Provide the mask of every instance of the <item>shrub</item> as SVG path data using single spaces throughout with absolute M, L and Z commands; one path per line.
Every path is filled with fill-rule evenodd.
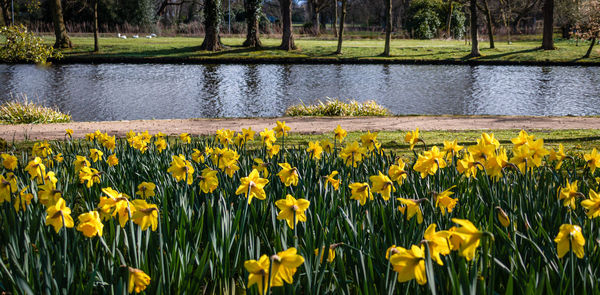
M 374 101 L 367 101 L 360 103 L 355 100 L 351 100 L 347 102 L 340 101 L 339 99 L 335 99 L 327 98 L 325 102 L 319 100 L 317 104 L 309 105 L 302 104 L 289 107 L 286 111 L 286 115 L 291 116 L 386 116 L 390 115 L 390 111 L 386 108 L 378 104 Z
M 71 116 L 63 113 L 56 108 L 41 106 L 29 101 L 25 95 L 22 100 L 12 100 L 1 105 L 0 106 L 0 124 L 18 124 L 41 123 L 62 123 L 71 121 Z
M 50 58 L 61 58 L 62 54 L 54 49 L 49 45 L 43 43 L 43 40 L 27 30 L 27 28 L 22 25 L 17 26 L 1 27 L 0 30 L 0 36 L 2 36 L 6 39 L 2 47 L 0 47 L 0 60 L 7 62 L 22 62 L 45 63 Z

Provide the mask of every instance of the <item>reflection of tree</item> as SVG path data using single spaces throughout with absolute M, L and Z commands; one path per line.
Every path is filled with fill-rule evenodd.
M 13 90 L 11 86 L 13 78 L 13 72 L 15 65 L 0 65 L 0 81 L 5 81 L 2 83 L 0 83 L 0 93 L 2 94 L 0 97 L 0 103 L 3 102 L 10 100 L 10 94 L 14 95 Z
M 258 74 L 258 66 L 254 64 L 244 65 L 245 73 L 244 78 L 246 85 L 246 92 L 244 93 L 245 97 L 238 98 L 242 100 L 245 110 L 242 110 L 243 114 L 236 114 L 239 115 L 249 115 L 256 116 L 260 115 L 259 112 L 261 103 L 265 103 L 260 101 L 260 78 Z
M 219 90 L 222 79 L 219 75 L 218 71 L 221 65 L 203 65 L 203 85 L 202 90 L 204 93 L 204 95 L 200 95 L 200 99 L 206 100 L 206 105 L 201 110 L 202 117 L 219 117 L 223 116 L 223 104 L 219 95 Z

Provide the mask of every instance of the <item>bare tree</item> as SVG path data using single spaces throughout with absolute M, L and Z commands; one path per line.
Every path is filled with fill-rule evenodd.
M 259 19 L 261 11 L 262 4 L 262 0 L 245 0 L 245 7 L 247 26 L 247 36 L 243 46 L 248 47 L 252 47 L 259 48 L 262 46 L 259 37 Z
M 201 50 L 214 51 L 218 51 L 224 48 L 221 42 L 220 37 L 221 9 L 222 9 L 221 0 L 204 0 L 204 15 L 205 19 L 204 23 L 205 27 L 205 35 L 204 40 L 201 46 Z
M 334 36 L 337 37 L 338 35 L 336 25 L 338 21 L 338 0 L 332 0 L 333 6 L 332 6 L 334 13 L 334 19 L 332 24 L 332 28 Z
M 584 57 L 585 58 L 589 58 L 598 39 L 600 39 L 600 1 L 596 0 L 590 0 L 582 5 L 580 13 L 580 17 L 576 25 L 576 37 L 586 39 L 591 39 L 591 43 Z
M 8 0 L 0 0 L 0 8 L 4 22 L 5 26 L 10 26 L 12 21 L 11 19 L 11 15 L 9 11 L 10 7 L 10 1 Z
M 347 1 L 349 0 L 341 0 L 342 4 L 341 9 L 341 15 L 340 19 L 339 28 L 338 42 L 337 47 L 336 54 L 341 54 L 342 52 L 342 46 L 344 30 L 344 24 L 346 19 L 347 9 Z
M 51 0 L 50 3 L 52 11 L 54 29 L 55 33 L 55 41 L 54 48 L 72 48 L 72 44 L 65 27 L 63 16 L 61 0 Z
M 555 49 L 553 40 L 553 36 L 554 8 L 554 0 L 545 0 L 543 8 L 543 15 L 544 19 L 543 24 L 543 32 L 542 49 L 547 50 L 551 50 Z
M 281 11 L 282 19 L 282 44 L 280 45 L 280 49 L 287 50 L 292 50 L 296 49 L 296 45 L 295 45 L 293 36 L 292 19 L 292 0 L 280 0 Z
M 390 52 L 392 28 L 392 0 L 386 0 L 386 25 L 385 29 L 386 33 L 384 49 L 383 56 L 390 56 Z
M 482 0 L 483 4 L 484 4 L 483 7 L 482 7 L 478 5 L 479 9 L 483 12 L 485 13 L 486 21 L 486 28 L 488 32 L 488 36 L 490 44 L 490 48 L 495 48 L 493 32 L 493 20 L 490 9 L 489 10 L 488 1 L 486 0 Z
M 317 36 L 318 35 L 320 34 L 320 15 L 321 11 L 328 7 L 330 3 L 328 0 L 308 0 L 307 2 L 310 14 L 313 27 L 313 34 Z

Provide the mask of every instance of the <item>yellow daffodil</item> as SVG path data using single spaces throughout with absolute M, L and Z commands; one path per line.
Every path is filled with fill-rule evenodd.
M 503 175 L 502 170 L 508 162 L 508 158 L 506 152 L 506 151 L 503 147 L 492 153 L 490 155 L 485 162 L 484 166 L 488 175 L 496 180 L 500 179 Z
M 329 141 L 330 140 L 325 139 L 323 140 L 321 140 L 320 144 L 324 152 L 329 153 L 331 153 L 332 152 L 334 148 L 334 144 Z
M 279 166 L 282 168 L 278 174 L 277 174 L 282 182 L 287 186 L 297 186 L 298 184 L 299 176 L 297 168 L 293 167 L 287 163 L 279 163 Z
M 441 211 L 443 216 L 445 216 L 446 212 L 451 213 L 455 207 L 458 201 L 458 197 L 457 199 L 449 197 L 454 193 L 450 190 L 456 186 L 451 186 L 451 187 L 444 191 L 435 195 L 435 196 L 436 207 L 439 207 Z
M 94 163 L 101 159 L 103 155 L 103 152 L 97 149 L 90 149 L 90 155 L 89 155 L 91 159 Z
M 72 129 L 65 129 L 65 135 L 69 137 L 70 138 L 72 138 L 73 134 L 74 133 Z
M 307 218 L 305 212 L 308 208 L 310 204 L 309 200 L 301 199 L 296 199 L 291 195 L 288 194 L 285 199 L 282 199 L 275 202 L 275 205 L 279 208 L 280 212 L 278 213 L 277 218 L 279 220 L 285 219 L 288 225 L 293 230 L 298 221 L 306 222 Z M 294 212 L 295 214 L 295 221 L 294 218 Z
M 335 257 L 335 249 L 333 246 L 335 245 L 333 245 L 329 247 L 327 252 L 327 262 L 331 263 L 334 261 Z M 314 251 L 315 256 L 320 256 L 320 264 L 321 263 L 323 263 L 323 261 L 325 254 L 325 247 L 323 247 L 320 249 L 316 248 Z
M 57 234 L 63 226 L 67 228 L 71 228 L 74 226 L 74 222 L 71 216 L 70 217 L 71 209 L 66 207 L 65 200 L 60 197 L 57 202 L 51 206 L 48 207 L 46 211 L 47 215 L 46 216 L 46 220 L 45 224 L 53 226 Z
M 136 195 L 140 196 L 144 199 L 155 196 L 155 191 L 156 186 L 154 183 L 150 182 L 141 182 L 137 187 Z
M 61 163 L 64 161 L 64 158 L 62 153 L 57 153 L 59 154 L 56 154 L 53 158 L 56 162 Z
M 39 190 L 37 194 L 38 199 L 40 203 L 47 207 L 54 205 L 62 196 L 62 192 L 56 189 L 56 188 L 55 184 L 51 182 L 48 182 L 42 185 L 38 185 Z
M 131 202 L 131 203 L 135 209 L 131 217 L 133 222 L 139 226 L 144 231 L 151 226 L 153 231 L 157 230 L 158 220 L 158 209 L 156 205 L 152 204 L 148 204 L 145 200 L 138 199 Z
M 391 255 L 397 254 L 408 250 L 404 248 L 395 245 L 391 245 L 386 251 L 386 256 L 385 254 L 386 260 L 389 260 L 391 257 Z
M 357 167 L 357 163 L 361 162 L 363 158 L 363 156 L 366 152 L 366 149 L 364 147 L 360 147 L 358 142 L 355 141 L 350 144 L 347 144 L 341 151 L 339 156 L 343 159 L 345 164 L 348 166 L 352 166 L 356 168 Z
M 456 167 L 458 172 L 465 175 L 467 178 L 476 177 L 477 172 L 479 167 L 478 166 L 479 162 L 474 159 L 473 155 L 469 152 L 464 154 L 463 158 L 457 161 L 457 165 Z
M 432 224 L 427 227 L 424 234 L 424 238 L 427 242 L 429 247 L 431 259 L 435 261 L 440 265 L 444 265 L 440 255 L 447 255 L 451 252 L 447 239 L 450 234 L 446 231 L 440 231 L 436 232 L 436 224 Z
M 379 150 L 381 146 L 381 145 L 377 140 L 378 132 L 371 133 L 369 130 L 366 134 L 361 135 L 360 139 L 361 137 L 362 146 L 367 148 L 368 151 Z
M 582 259 L 584 256 L 584 252 L 585 238 L 583 237 L 581 227 L 577 225 L 566 224 L 562 224 L 559 229 L 559 233 L 554 240 L 557 244 L 557 253 L 559 258 L 561 258 L 570 250 L 574 252 L 578 258 Z
M 306 150 L 311 156 L 312 159 L 320 159 L 323 151 L 323 148 L 320 146 L 319 141 L 315 141 L 313 142 L 309 142 L 309 146 Z
M 193 149 L 194 152 L 193 152 L 191 156 L 193 161 L 197 163 L 204 163 L 205 161 L 205 157 L 203 152 L 197 149 Z
M 18 197 L 16 197 L 13 203 L 16 212 L 18 212 L 22 209 L 24 212 L 31 203 L 32 198 L 33 200 L 33 194 L 29 193 L 27 193 L 28 186 L 25 186 L 20 192 Z
M 158 137 L 154 142 L 155 147 L 158 152 L 160 153 L 167 148 L 167 142 L 164 138 Z
M 333 171 L 328 175 L 326 177 L 326 184 L 331 184 L 335 190 L 337 190 L 339 189 L 340 181 L 341 180 L 337 179 L 334 178 L 338 175 L 338 171 Z
M 27 166 L 26 165 L 25 171 L 27 171 L 31 177 L 32 181 L 36 179 L 40 181 L 44 178 L 45 174 L 45 170 L 46 168 L 44 164 L 42 163 L 42 159 L 39 157 L 35 157 L 34 160 L 30 161 Z
M 263 200 L 267 197 L 264 190 L 264 186 L 270 182 L 266 179 L 260 177 L 259 172 L 255 169 L 253 169 L 250 174 L 246 177 L 241 178 L 241 183 L 236 191 L 236 195 L 245 194 L 245 196 L 248 200 L 248 204 L 250 204 L 253 197 Z
M 281 146 L 279 145 L 267 144 L 266 146 L 266 150 L 269 157 L 270 158 L 272 158 L 280 152 L 280 150 Z
M 589 191 L 589 199 L 583 200 L 581 203 L 582 207 L 584 207 L 587 211 L 586 213 L 589 218 L 595 218 L 600 216 L 600 194 L 599 194 L 595 191 L 591 189 Z
M 242 129 L 243 143 L 245 143 L 249 141 L 253 141 L 255 136 L 255 132 L 256 133 L 251 127 L 247 129 L 244 128 Z
M 114 152 L 114 151 L 116 147 L 116 137 L 114 136 L 106 136 L 104 142 L 103 140 L 102 144 L 106 149 Z
M 90 162 L 88 161 L 86 157 L 77 155 L 75 160 L 74 160 L 73 164 L 75 168 L 75 172 L 79 172 L 83 167 L 88 167 L 90 166 Z
M 189 133 L 181 133 L 179 136 L 180 140 L 185 144 L 187 144 L 191 143 L 191 135 L 190 137 Z
M 285 121 L 279 122 L 281 121 L 276 121 L 276 127 L 272 128 L 274 129 L 272 130 L 276 132 L 276 137 L 278 137 L 287 136 L 288 132 L 292 129 L 288 126 L 287 126 Z
M 79 231 L 83 233 L 85 237 L 91 238 L 97 235 L 102 237 L 103 229 L 103 225 L 100 218 L 98 211 L 89 211 L 88 213 L 84 213 L 78 216 L 79 223 L 76 228 Z
M 584 154 L 584 159 L 586 163 L 587 167 L 589 167 L 590 171 L 593 174 L 595 172 L 596 168 L 600 166 L 600 155 L 597 151 L 595 147 L 590 154 Z
M 403 198 L 398 198 L 396 199 L 402 203 L 399 207 L 398 205 L 398 210 L 404 214 L 406 214 L 406 220 L 411 220 L 416 214 L 418 224 L 421 224 L 423 221 L 423 217 L 421 209 L 418 200 L 407 199 Z
M 577 180 L 570 184 L 568 180 L 567 179 L 567 184 L 563 187 L 561 186 L 559 190 L 559 194 L 558 198 L 563 201 L 563 205 L 566 207 L 570 207 L 572 209 L 576 209 L 576 197 L 580 195 L 578 191 L 578 182 Z
M 7 202 L 11 202 L 11 195 L 17 192 L 18 188 L 17 187 L 17 183 L 16 178 L 13 173 L 8 173 L 6 178 L 4 175 L 0 175 L 0 204 L 1 204 L 6 201 Z
M 200 189 L 206 194 L 211 193 L 218 187 L 219 183 L 217 175 L 218 172 L 209 168 L 206 168 L 202 170 L 199 183 Z
M 399 158 L 396 164 L 391 165 L 388 171 L 388 174 L 391 180 L 396 182 L 400 185 L 402 185 L 403 181 L 407 178 L 407 173 L 405 170 L 405 164 L 403 160 Z
M 390 178 L 385 175 L 380 171 L 378 171 L 378 175 L 370 176 L 369 178 L 372 184 L 372 189 L 373 193 L 380 193 L 383 199 L 386 201 L 391 197 L 391 193 L 396 191 L 396 190 Z
M 419 128 L 417 128 L 413 131 L 408 132 L 405 134 L 404 141 L 410 145 L 410 149 L 413 150 L 415 145 L 419 142 Z
M 273 273 L 279 278 L 285 282 L 289 284 L 293 284 L 293 277 L 298 267 L 304 263 L 304 258 L 300 255 L 297 254 L 296 248 L 292 247 L 284 251 L 279 252 L 272 257 L 273 265 Z
M 258 260 L 248 260 L 244 262 L 244 267 L 249 274 L 247 289 L 256 284 L 261 294 L 266 294 L 269 277 L 270 275 L 271 286 L 284 286 L 281 278 L 274 277 L 276 272 L 272 271 L 269 275 L 270 262 L 270 258 L 266 255 L 262 255 Z
M 448 141 L 444 140 L 443 145 L 444 143 L 443 151 L 447 154 L 446 159 L 451 160 L 454 155 L 458 155 L 458 153 L 465 147 L 460 145 L 459 145 L 457 140 L 452 141 Z
M 193 182 L 193 177 L 194 169 L 190 162 L 184 158 L 186 157 L 181 154 L 177 156 L 173 154 L 170 168 L 168 168 L 167 172 L 171 173 L 174 178 L 178 181 L 184 180 L 190 186 Z
M 341 143 L 347 135 L 347 131 L 343 129 L 342 128 L 340 125 L 336 125 L 338 126 L 334 129 L 334 139 Z
M 43 142 L 39 142 L 35 143 L 32 149 L 32 154 L 39 157 L 44 158 L 48 158 L 49 155 L 53 153 L 50 144 L 46 141 Z
M 264 143 L 262 144 L 267 145 L 275 143 L 276 139 L 275 132 L 266 128 L 265 128 L 263 132 L 262 130 L 259 134 L 261 138 L 261 143 Z
M 511 141 L 516 149 L 522 145 L 524 145 L 534 141 L 534 137 L 532 134 L 531 136 L 527 134 L 527 132 L 523 130 L 522 129 L 519 133 L 518 137 L 512 138 Z
M 17 168 L 18 162 L 17 157 L 15 156 L 4 153 L 0 155 L 0 156 L 2 160 L 2 164 L 5 169 L 10 170 L 14 170 Z
M 92 187 L 94 183 L 100 183 L 100 177 L 101 173 L 97 170 L 93 168 L 87 167 L 83 167 L 79 172 L 79 179 L 81 184 L 85 183 L 87 188 L 91 188 Z
M 109 187 L 101 189 L 106 196 L 101 196 L 100 201 L 98 206 L 105 217 L 110 216 L 114 217 L 118 214 L 119 223 L 121 227 L 124 227 L 126 223 L 129 219 L 129 216 L 135 213 L 135 207 L 131 206 L 128 199 L 128 196 L 117 191 Z
M 443 155 L 436 146 L 433 146 L 430 151 L 426 151 L 419 155 L 417 160 L 413 168 L 415 171 L 420 172 L 422 178 L 424 178 L 428 175 L 435 175 L 438 170 L 446 167 L 447 165 L 446 161 L 443 159 Z
M 502 226 L 506 228 L 509 227 L 510 223 L 510 220 L 508 216 L 504 210 L 500 207 L 496 207 L 497 212 L 497 216 L 498 220 Z
M 373 196 L 369 186 L 368 183 L 353 183 L 348 186 L 351 190 L 351 199 L 356 200 L 358 200 L 361 206 L 365 205 L 367 199 L 372 200 L 373 200 Z
M 151 278 L 144 272 L 142 270 L 129 267 L 129 272 L 128 293 L 130 294 L 134 292 L 139 293 L 145 290 L 148 285 L 150 284 Z
M 564 151 L 564 146 L 561 144 L 559 144 L 558 152 L 553 149 L 552 148 L 549 152 L 549 156 L 548 160 L 551 161 L 557 161 L 555 168 L 556 170 L 560 169 L 562 165 L 564 160 L 567 156 Z
M 255 169 L 261 173 L 264 177 L 268 177 L 269 175 L 269 173 L 268 169 L 269 163 L 265 163 L 263 160 L 259 158 L 252 159 L 254 160 L 255 165 L 252 166 L 252 169 Z
M 479 248 L 481 238 L 483 233 L 478 230 L 469 220 L 453 218 L 452 221 L 457 224 L 461 226 L 452 233 L 458 235 L 461 239 L 459 251 L 459 255 L 465 257 L 469 261 L 474 260 L 476 250 L 478 246 Z
M 119 161 L 115 154 L 111 154 L 106 160 L 107 164 L 111 167 L 113 167 L 119 164 Z
M 235 133 L 233 130 L 225 129 L 218 129 L 216 133 L 216 138 L 222 145 L 227 147 L 228 146 L 233 143 L 233 138 Z
M 390 261 L 394 270 L 398 274 L 397 278 L 399 283 L 406 282 L 415 279 L 419 285 L 423 285 L 427 283 L 427 279 L 425 267 L 425 255 L 423 246 L 419 247 L 415 245 L 412 245 L 410 250 L 403 251 L 392 255 Z

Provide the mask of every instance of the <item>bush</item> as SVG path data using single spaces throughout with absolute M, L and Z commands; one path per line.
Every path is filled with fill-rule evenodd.
M 291 116 L 386 116 L 390 115 L 390 111 L 386 108 L 378 104 L 374 101 L 366 101 L 362 103 L 352 100 L 348 102 L 344 102 L 337 99 L 333 99 L 327 98 L 325 102 L 319 101 L 313 105 L 308 105 L 302 104 L 289 107 L 286 111 L 286 115 Z
M 0 30 L 0 36 L 5 37 L 5 42 L 1 48 L 0 46 L 0 60 L 7 62 L 22 62 L 45 63 L 50 58 L 61 58 L 62 54 L 54 49 L 49 45 L 43 43 L 43 40 L 27 30 L 27 28 L 22 25 L 17 26 L 1 27 Z
M 406 25 L 407 30 L 411 33 L 413 38 L 424 39 L 431 39 L 437 36 L 437 31 L 441 28 L 442 22 L 445 18 L 442 14 L 442 5 L 441 1 L 435 0 L 417 0 L 412 2 L 411 3 L 407 13 L 408 17 Z
M 30 101 L 28 101 L 25 95 L 22 100 L 13 100 L 0 105 L 0 124 L 18 124 L 41 123 L 62 123 L 71 121 L 71 116 L 63 113 L 56 108 L 46 107 L 38 105 Z

